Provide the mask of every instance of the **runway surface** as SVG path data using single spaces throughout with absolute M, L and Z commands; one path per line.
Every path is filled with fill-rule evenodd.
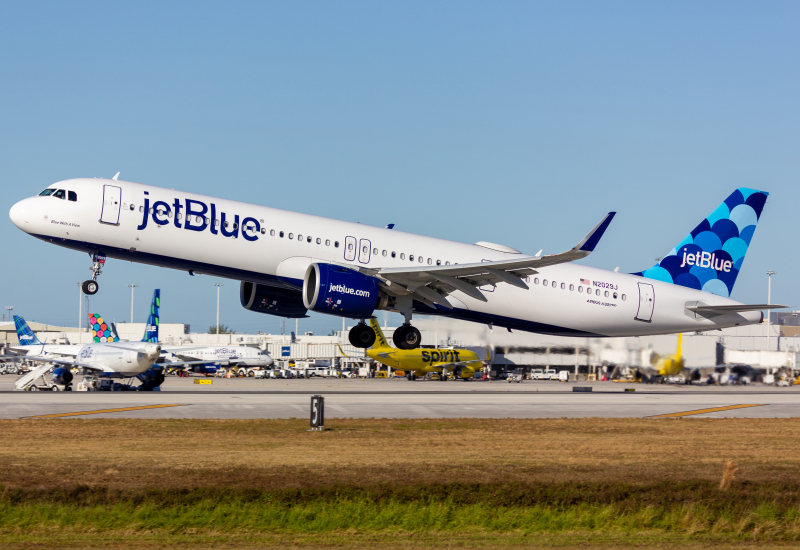
M 505 382 L 420 381 L 410 382 L 404 379 L 345 380 L 318 378 L 299 380 L 214 379 L 211 385 L 194 384 L 195 378 L 168 378 L 159 392 L 12 392 L 14 377 L 5 376 L 0 379 L 0 418 L 305 418 L 310 415 L 310 395 L 325 396 L 325 418 L 618 418 L 622 417 L 757 418 L 783 418 L 800 416 L 800 387 L 780 388 L 756 385 L 740 387 L 645 385 L 641 384 L 536 382 L 528 381 L 516 385 Z M 592 393 L 572 392 L 575 386 L 592 387 Z
M 800 416 L 800 387 L 780 388 L 756 385 L 743 387 L 681 386 L 604 383 L 570 383 L 527 381 L 517 385 L 504 382 L 420 381 L 410 382 L 404 379 L 341 380 L 337 379 L 260 380 L 252 379 L 213 379 L 211 386 L 194 384 L 195 378 L 168 378 L 160 392 L 12 392 L 15 377 L 3 376 L 0 380 L 0 419 L 42 417 L 71 418 L 307 418 L 310 413 L 310 395 L 324 395 L 326 418 L 551 418 L 672 417 L 707 418 L 711 417 L 780 418 Z M 575 386 L 592 387 L 592 393 L 572 392 Z

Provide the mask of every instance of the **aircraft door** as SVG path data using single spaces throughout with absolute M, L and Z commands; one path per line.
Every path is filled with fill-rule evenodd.
M 366 239 L 361 239 L 359 246 L 359 262 L 365 264 L 369 263 L 371 255 L 371 242 Z
M 119 221 L 121 206 L 121 187 L 110 185 L 104 185 L 103 194 L 103 203 L 99 222 L 114 225 L 119 225 Z
M 635 319 L 636 320 L 647 322 L 651 322 L 654 306 L 654 289 L 653 285 L 646 283 L 638 283 L 639 291 L 639 307 Z
M 346 261 L 354 261 L 356 257 L 356 249 L 357 243 L 355 238 L 349 236 L 345 238 L 345 244 L 344 257 Z

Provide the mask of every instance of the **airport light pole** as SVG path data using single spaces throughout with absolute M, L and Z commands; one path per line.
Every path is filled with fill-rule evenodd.
M 5 308 L 8 313 L 9 321 L 13 320 L 11 311 L 12 312 L 14 308 L 13 306 L 6 306 Z
M 77 326 L 80 332 L 82 320 L 82 304 L 83 298 L 82 287 L 82 283 L 78 281 L 77 285 L 79 292 L 79 313 L 78 324 Z
M 130 284 L 126 286 L 131 288 L 131 321 L 129 322 L 133 323 L 134 309 L 134 289 L 140 285 Z
M 770 351 L 771 329 L 771 310 L 768 310 L 767 336 L 767 350 Z M 766 273 L 768 276 L 768 299 L 767 304 L 771 305 L 771 276 L 777 273 L 769 269 Z
M 219 335 L 219 313 L 220 291 L 220 287 L 225 285 L 220 283 L 216 283 L 213 285 L 217 287 L 217 300 L 216 323 L 216 334 Z

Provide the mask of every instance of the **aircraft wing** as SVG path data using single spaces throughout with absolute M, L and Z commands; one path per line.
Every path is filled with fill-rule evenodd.
M 494 285 L 504 282 L 523 289 L 529 289 L 522 278 L 537 273 L 536 269 L 574 261 L 588 256 L 594 249 L 615 215 L 615 212 L 610 212 L 573 248 L 563 253 L 546 256 L 538 254 L 534 256 L 524 255 L 511 259 L 479 263 L 391 268 L 378 269 L 376 273 L 387 281 L 385 289 L 396 296 L 410 295 L 414 299 L 430 305 L 436 303 L 448 309 L 453 307 L 445 297 L 456 290 L 486 303 L 486 298 L 477 287 L 487 285 Z
M 22 360 L 40 362 L 52 363 L 56 365 L 61 365 L 73 367 L 79 367 L 89 369 L 91 370 L 104 371 L 104 369 L 96 365 L 67 360 L 53 359 L 55 358 L 44 356 L 0 356 L 0 358 Z

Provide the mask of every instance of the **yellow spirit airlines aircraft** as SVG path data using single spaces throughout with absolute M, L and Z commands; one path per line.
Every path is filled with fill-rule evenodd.
M 645 381 L 655 381 L 660 377 L 675 376 L 681 374 L 685 366 L 682 354 L 682 333 L 678 333 L 677 348 L 674 354 L 665 356 L 660 358 L 654 367 L 647 367 L 639 369 L 636 377 Z
M 404 370 L 408 379 L 413 380 L 430 372 L 441 373 L 440 380 L 445 381 L 449 371 L 457 378 L 469 380 L 482 368 L 483 362 L 475 352 L 465 349 L 414 349 L 406 350 L 390 347 L 375 317 L 370 317 L 370 324 L 376 335 L 375 346 L 365 351 L 368 356 L 378 362 L 391 367 Z M 487 349 L 487 361 L 489 360 Z

